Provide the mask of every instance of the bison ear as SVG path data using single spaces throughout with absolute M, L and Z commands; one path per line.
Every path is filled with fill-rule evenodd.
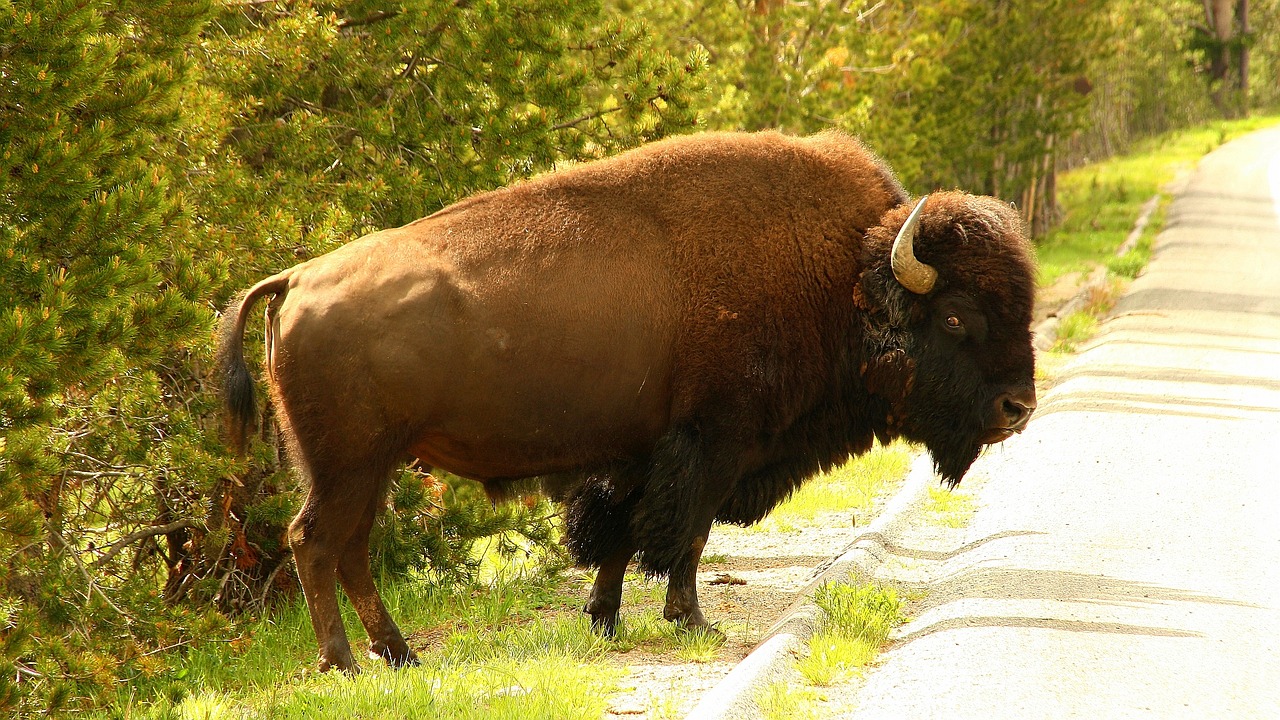
M 935 268 L 918 260 L 914 252 L 913 243 L 920 216 L 928 199 L 927 194 L 919 201 L 906 220 L 894 241 L 891 260 L 894 276 L 903 287 L 916 294 L 924 295 L 930 292 L 936 282 L 938 274 Z

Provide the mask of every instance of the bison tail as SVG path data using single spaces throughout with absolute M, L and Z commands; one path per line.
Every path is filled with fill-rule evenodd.
M 215 360 L 215 372 L 220 384 L 220 389 L 227 420 L 229 438 L 237 454 L 243 454 L 247 435 L 250 428 L 256 425 L 257 417 L 254 382 L 245 362 L 243 350 L 243 335 L 248 316 L 248 311 L 257 300 L 266 295 L 278 295 L 284 293 L 288 286 L 288 275 L 281 273 L 258 283 L 231 303 L 224 313 L 219 325 L 219 342 Z

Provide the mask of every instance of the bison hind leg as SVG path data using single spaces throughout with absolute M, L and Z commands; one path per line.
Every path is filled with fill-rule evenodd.
M 624 577 L 628 565 L 635 552 L 630 530 L 631 518 L 639 495 L 638 491 L 627 492 L 619 489 L 613 479 L 607 476 L 589 476 L 574 488 L 566 490 L 562 499 L 566 505 L 566 545 L 578 564 L 599 569 L 583 611 L 591 616 L 592 629 L 606 637 L 615 637 L 620 611 Z
M 336 668 L 352 674 L 359 671 L 342 621 L 337 598 L 337 583 L 341 584 L 370 637 L 370 655 L 384 659 L 394 665 L 414 665 L 417 659 L 389 614 L 374 583 L 369 562 L 369 534 L 384 498 L 396 454 L 381 451 L 338 460 L 331 456 L 321 459 L 303 443 L 297 443 L 298 471 L 310 480 L 306 499 L 289 527 L 289 539 L 320 650 L 320 670 Z

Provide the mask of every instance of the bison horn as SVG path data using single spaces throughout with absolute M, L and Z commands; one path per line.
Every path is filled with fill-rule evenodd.
M 917 204 L 908 217 L 895 239 L 892 250 L 892 269 L 897 280 L 908 290 L 916 294 L 927 294 L 933 288 L 938 274 L 935 268 L 918 260 L 915 255 L 913 245 L 917 224 L 928 197 L 926 194 Z

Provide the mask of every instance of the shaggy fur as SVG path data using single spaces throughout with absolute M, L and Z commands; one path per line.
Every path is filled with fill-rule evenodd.
M 355 667 L 336 607 L 335 581 L 343 582 L 379 654 L 394 662 L 413 662 L 413 654 L 382 605 L 367 569 L 367 535 L 389 468 L 407 458 L 480 480 L 498 498 L 524 478 L 539 477 L 566 506 L 566 543 L 578 562 L 602 568 L 587 607 L 598 629 L 613 631 L 626 562 L 634 553 L 646 573 L 671 575 L 665 615 L 686 625 L 705 625 L 693 581 L 711 522 L 754 523 L 815 473 L 898 435 L 926 444 L 945 480 L 957 483 L 982 447 L 1022 427 L 1010 408 L 1034 406 L 1030 335 L 1032 272 L 1029 250 L 1015 213 L 998 201 L 953 192 L 930 196 L 917 233 L 917 257 L 939 270 L 938 286 L 922 297 L 905 290 L 893 277 L 889 249 L 910 208 L 904 190 L 884 164 L 851 137 L 832 132 L 802 139 L 771 133 L 713 133 L 677 138 L 478 195 L 402 228 L 382 231 L 267 279 L 230 307 L 222 325 L 219 364 L 233 437 L 241 439 L 255 412 L 241 345 L 245 319 L 255 300 L 269 296 L 268 367 L 274 397 L 298 467 L 312 485 L 290 535 L 321 651 L 321 666 Z

